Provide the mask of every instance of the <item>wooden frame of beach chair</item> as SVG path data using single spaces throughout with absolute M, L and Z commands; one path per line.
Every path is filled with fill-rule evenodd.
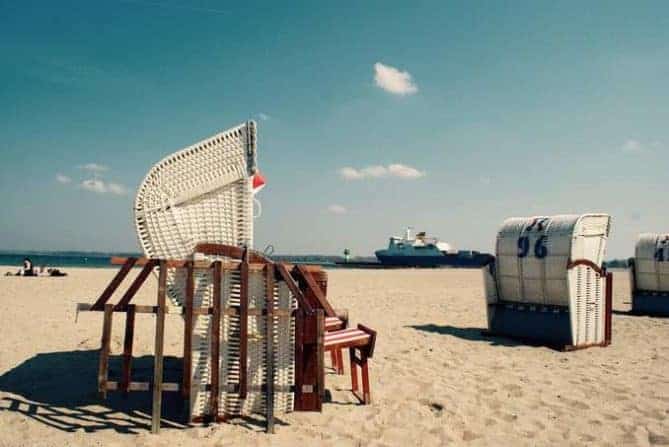
M 305 298 L 308 300 L 312 307 L 323 310 L 325 314 L 325 331 L 330 332 L 348 328 L 348 314 L 347 310 L 335 310 L 327 300 L 327 272 L 320 270 L 308 269 L 303 265 L 296 265 L 292 271 L 293 276 L 297 278 L 301 288 L 305 291 Z M 336 373 L 340 375 L 344 374 L 344 366 L 342 350 L 338 349 L 336 350 L 330 350 L 331 356 L 331 363 Z
M 108 391 L 120 391 L 124 392 L 153 390 L 152 432 L 157 433 L 160 428 L 160 420 L 163 391 L 179 392 L 181 383 L 163 383 L 163 361 L 165 317 L 168 312 L 166 304 L 167 260 L 149 260 L 133 258 L 122 259 L 122 267 L 94 304 L 78 303 L 76 311 L 100 311 L 104 313 L 98 372 L 98 392 L 105 399 Z M 156 314 L 154 378 L 152 382 L 136 382 L 131 380 L 135 314 Z M 110 381 L 108 375 L 112 321 L 114 312 L 126 313 L 121 379 L 117 381 Z M 159 283 L 156 306 L 136 305 L 130 303 L 154 268 L 159 268 Z M 143 268 L 116 305 L 108 302 L 134 265 L 141 266 Z
M 495 259 L 483 270 L 488 312 L 488 334 L 508 336 L 533 343 L 545 344 L 567 350 L 581 349 L 593 346 L 609 346 L 612 338 L 612 275 L 602 267 L 606 243 L 610 229 L 610 216 L 601 214 L 586 214 L 507 219 L 498 233 Z
M 208 394 L 206 413 L 189 418 L 191 422 L 223 421 L 243 414 L 239 412 L 227 413 L 226 392 L 247 400 L 252 392 L 261 396 L 266 404 L 261 408 L 266 417 L 268 432 L 273 432 L 277 393 L 290 393 L 291 411 L 321 411 L 324 394 L 324 364 L 325 342 L 329 352 L 340 352 L 344 349 L 350 349 L 352 390 L 362 403 L 370 403 L 368 360 L 373 354 L 376 332 L 361 325 L 356 329 L 343 329 L 325 332 L 325 311 L 313 305 L 314 300 L 320 303 L 324 300 L 321 287 L 312 279 L 321 269 L 316 266 L 293 266 L 274 262 L 250 250 L 218 244 L 198 244 L 196 250 L 214 256 L 223 256 L 223 260 L 163 260 L 143 258 L 112 258 L 112 264 L 122 266 L 94 304 L 79 303 L 76 311 L 104 311 L 98 378 L 98 389 L 104 398 L 108 391 L 153 391 L 152 432 L 160 431 L 162 391 L 181 392 L 183 399 L 190 399 L 196 386 Z M 264 376 L 260 383 L 242 379 L 248 375 L 241 373 L 239 382 L 221 381 L 221 368 L 225 368 L 221 330 L 223 317 L 240 318 L 239 343 L 239 371 L 248 370 L 249 348 L 249 333 L 242 320 L 265 317 L 264 357 Z M 156 314 L 154 382 L 137 382 L 131 380 L 132 354 L 135 316 L 139 313 Z M 184 344 L 182 381 L 178 383 L 163 383 L 163 355 L 165 316 L 171 314 L 184 315 Z M 210 317 L 214 321 L 210 327 L 211 353 L 207 356 L 210 380 L 206 383 L 194 383 L 193 340 L 196 317 Z M 294 321 L 293 375 L 288 374 L 289 385 L 277 385 L 276 377 L 283 373 L 275 368 L 281 364 L 275 351 L 279 334 L 275 333 L 276 321 L 281 320 Z M 126 323 L 121 381 L 109 381 L 108 373 L 113 312 L 126 312 Z M 171 269 L 185 270 L 185 306 L 170 306 L 166 303 L 168 274 Z M 158 269 L 158 297 L 156 306 L 137 305 L 130 303 L 154 269 Z M 204 307 L 195 304 L 197 272 L 212 274 L 213 298 L 210 304 Z M 142 267 L 117 304 L 109 304 L 110 300 L 133 267 Z M 284 287 L 298 304 L 295 308 L 281 308 L 279 299 Z M 224 275 L 238 275 L 238 288 L 225 287 Z M 261 294 L 266 306 L 249 306 L 249 300 L 254 293 Z M 254 276 L 264 278 L 264 291 L 251 290 Z M 239 302 L 231 304 L 223 297 L 232 290 L 239 290 Z M 362 394 L 358 389 L 357 365 L 362 369 Z
M 629 259 L 630 273 L 630 280 L 632 303 L 631 313 L 638 315 L 644 315 L 662 317 L 669 317 L 669 234 L 645 233 L 640 235 L 635 247 L 635 257 Z
M 221 397 L 228 393 L 246 395 L 250 392 L 262 394 L 266 403 L 264 411 L 267 419 L 267 431 L 273 433 L 276 392 L 291 393 L 291 411 L 321 411 L 324 390 L 323 355 L 324 314 L 322 310 L 312 308 L 289 271 L 290 266 L 270 262 L 256 253 L 244 250 L 241 261 L 223 261 L 161 260 L 142 258 L 112 258 L 112 263 L 122 265 L 120 270 L 94 304 L 83 303 L 77 304 L 77 311 L 104 311 L 98 378 L 98 389 L 104 398 L 108 391 L 145 391 L 153 388 L 154 395 L 152 431 L 159 432 L 162 391 L 180 392 L 185 399 L 189 399 L 193 388 L 192 338 L 195 317 L 208 316 L 219 323 L 223 317 L 267 317 L 266 358 L 275 360 L 266 362 L 266 377 L 263 383 L 251 383 L 241 380 L 237 383 L 221 383 L 219 379 L 221 364 L 221 344 L 220 323 L 211 325 L 210 382 L 205 384 L 198 384 L 209 396 L 206 414 L 192 417 L 190 422 L 225 421 L 240 414 L 227 414 L 221 407 Z M 157 315 L 155 342 L 154 382 L 135 382 L 131 380 L 132 351 L 136 313 L 152 313 Z M 163 353 L 165 314 L 184 314 L 184 347 L 182 383 L 163 383 Z M 275 345 L 274 322 L 279 319 L 294 319 L 295 335 L 294 353 L 295 373 L 288 378 L 295 384 L 276 388 L 274 381 L 266 378 L 272 376 L 276 361 L 273 349 Z M 260 274 L 266 278 L 268 305 L 264 308 L 248 307 L 242 297 L 239 306 L 221 306 L 223 275 L 237 271 L 240 275 L 240 293 L 243 297 L 250 282 L 248 276 Z M 126 312 L 126 327 L 124 343 L 122 377 L 120 381 L 107 380 L 113 312 Z M 166 305 L 167 276 L 169 269 L 185 269 L 187 279 L 186 302 L 184 307 Z M 214 278 L 214 298 L 211 307 L 194 306 L 195 271 L 211 271 Z M 154 268 L 159 268 L 159 285 L 157 306 L 133 305 L 131 301 Z M 300 305 L 295 309 L 281 309 L 277 304 L 276 291 L 278 282 L 285 284 Z M 143 267 L 117 304 L 107 303 L 133 266 Z M 248 333 L 242 330 L 240 334 L 240 352 L 248 348 Z M 239 369 L 244 370 L 247 366 L 241 360 Z M 230 255 L 236 257 L 239 251 L 234 250 Z
M 371 390 L 369 378 L 369 369 L 368 360 L 373 357 L 377 332 L 368 327 L 360 324 L 356 328 L 344 329 L 330 332 L 325 334 L 324 343 L 324 348 L 326 352 L 340 352 L 345 349 L 349 349 L 349 354 L 351 374 L 352 392 L 357 399 L 363 404 L 366 405 L 371 403 Z M 357 367 L 361 368 L 362 393 L 359 391 Z

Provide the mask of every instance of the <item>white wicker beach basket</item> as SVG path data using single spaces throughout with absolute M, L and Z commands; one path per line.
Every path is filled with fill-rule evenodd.
M 635 275 L 636 289 L 644 291 L 665 292 L 669 292 L 669 234 L 645 233 L 640 235 L 635 248 Z
M 138 190 L 135 203 L 135 222 L 140 244 L 147 257 L 163 259 L 192 259 L 195 246 L 201 242 L 253 247 L 253 201 L 252 178 L 256 171 L 256 124 L 250 121 L 215 135 L 168 156 L 151 168 Z M 238 393 L 229 392 L 227 385 L 239 384 L 239 317 L 224 315 L 221 319 L 221 338 L 219 415 L 231 416 L 265 411 L 266 402 L 260 388 L 268 380 L 266 370 L 266 317 L 249 317 L 249 328 L 247 380 L 249 390 L 246 400 L 239 399 Z M 294 385 L 294 319 L 274 318 L 274 357 L 275 413 L 291 411 L 293 407 L 293 395 L 289 388 Z M 192 346 L 191 418 L 207 414 L 211 393 L 205 389 L 210 382 L 211 344 L 211 316 L 195 316 Z M 213 278 L 211 270 L 195 272 L 194 307 L 209 307 L 213 305 Z M 221 309 L 239 304 L 239 272 L 224 271 L 221 286 Z M 183 306 L 185 299 L 186 269 L 173 270 L 168 273 L 167 293 L 173 306 Z M 250 272 L 249 305 L 251 309 L 266 307 L 264 272 Z M 274 299 L 276 308 L 293 309 L 296 302 L 283 283 L 277 283 Z M 215 256 L 198 255 L 197 259 L 217 260 Z
M 587 260 L 601 269 L 610 227 L 610 216 L 603 214 L 584 214 L 528 217 L 506 219 L 498 233 L 496 244 L 496 262 L 494 276 L 486 269 L 485 280 L 489 320 L 492 324 L 497 302 L 512 303 L 508 308 L 523 309 L 540 307 L 556 309 L 560 306 L 568 308 L 573 346 L 601 342 L 604 336 L 605 279 L 599 276 L 594 269 L 586 265 L 579 265 L 568 270 L 569 262 L 577 260 Z

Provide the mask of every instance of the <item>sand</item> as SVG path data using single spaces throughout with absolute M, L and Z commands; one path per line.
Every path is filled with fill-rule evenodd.
M 629 316 L 629 285 L 626 271 L 615 272 L 613 346 L 566 353 L 542 347 L 528 347 L 503 338 L 484 338 L 479 331 L 486 326 L 481 274 L 474 270 L 394 270 L 388 271 L 330 270 L 329 297 L 336 308 L 348 308 L 353 323 L 361 322 L 378 330 L 377 350 L 371 364 L 372 406 L 358 406 L 350 394 L 349 376 L 326 375 L 326 387 L 333 397 L 321 413 L 294 413 L 281 418 L 275 435 L 264 435 L 261 426 L 248 421 L 233 424 L 187 427 L 178 424 L 179 401 L 164 394 L 166 419 L 161 435 L 150 435 L 150 393 L 133 393 L 127 400 L 115 393 L 105 402 L 96 397 L 97 351 L 100 341 L 101 313 L 82 313 L 75 324 L 75 302 L 92 302 L 113 275 L 115 270 L 69 269 L 70 276 L 63 278 L 0 278 L 0 446 L 204 446 L 249 445 L 390 446 L 419 445 L 669 445 L 669 319 Z M 136 332 L 137 371 L 151 374 L 153 316 L 139 316 Z M 177 354 L 181 351 L 182 320 L 172 316 L 167 323 L 166 353 Z M 137 297 L 137 304 L 154 302 L 157 282 L 153 278 Z M 115 355 L 122 351 L 123 320 L 116 317 L 112 345 Z

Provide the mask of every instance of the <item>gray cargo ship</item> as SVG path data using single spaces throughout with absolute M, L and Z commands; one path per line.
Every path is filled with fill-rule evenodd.
M 375 254 L 380 263 L 386 266 L 425 267 L 436 267 L 443 266 L 473 268 L 481 267 L 489 263 L 494 258 L 490 254 L 467 250 L 455 250 L 448 243 L 442 242 L 434 237 L 428 237 L 425 232 L 418 232 L 415 237 L 411 237 L 411 228 L 407 228 L 404 238 L 400 237 L 390 237 L 388 248 L 376 251 Z

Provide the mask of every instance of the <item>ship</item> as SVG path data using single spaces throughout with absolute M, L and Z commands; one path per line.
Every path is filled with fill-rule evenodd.
M 427 236 L 426 232 L 418 232 L 415 237 L 411 237 L 411 228 L 407 228 L 404 237 L 391 237 L 387 249 L 376 250 L 375 254 L 379 262 L 385 266 L 422 267 L 445 267 L 478 268 L 488 264 L 494 258 L 491 254 L 470 250 L 456 250 L 449 244 L 434 237 Z

